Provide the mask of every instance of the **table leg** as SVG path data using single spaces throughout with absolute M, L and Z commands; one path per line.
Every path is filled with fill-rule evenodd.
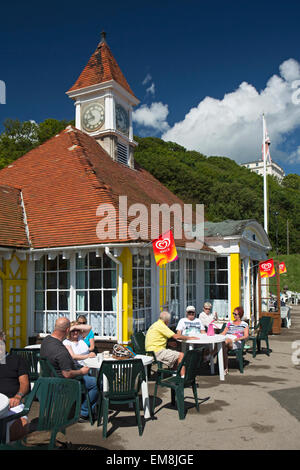
M 224 381 L 225 380 L 224 373 L 224 365 L 223 354 L 223 350 L 222 343 L 217 343 L 218 353 L 218 360 L 219 370 L 220 380 Z
M 144 413 L 144 419 L 148 419 L 151 417 L 150 410 L 150 405 L 148 387 L 147 370 L 147 366 L 145 366 L 144 365 L 145 371 L 146 380 L 142 382 L 141 386 L 142 396 L 143 405 Z

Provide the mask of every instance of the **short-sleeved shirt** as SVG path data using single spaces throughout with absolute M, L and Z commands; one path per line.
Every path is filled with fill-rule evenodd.
M 67 349 L 60 340 L 50 335 L 43 339 L 41 346 L 40 353 L 41 357 L 47 358 L 53 366 L 60 377 L 63 377 L 61 370 L 69 371 L 70 370 L 75 370 L 75 366 L 72 357 Z
M 4 394 L 9 398 L 13 398 L 20 388 L 19 377 L 23 375 L 29 375 L 28 365 L 24 359 L 18 355 L 6 355 L 6 364 L 0 364 L 0 393 Z
M 248 327 L 248 325 L 246 322 L 242 321 L 241 321 L 240 325 L 236 325 L 232 322 L 228 322 L 226 325 L 226 326 L 228 329 L 227 334 L 231 334 L 237 336 L 235 337 L 239 338 L 244 336 L 244 329 Z
M 171 338 L 175 333 L 160 319 L 152 324 L 148 330 L 146 336 L 145 343 L 145 347 L 146 351 L 152 351 L 156 352 L 166 348 L 167 340 Z
M 86 337 L 83 338 L 84 342 L 86 343 L 89 348 L 90 346 L 90 339 L 93 339 L 94 337 L 94 332 L 91 330 L 90 330 Z
M 200 335 L 201 331 L 205 331 L 205 328 L 199 318 L 195 318 L 194 320 L 190 320 L 186 317 L 179 320 L 179 321 L 176 328 L 177 331 L 181 331 L 181 334 L 187 336 L 191 336 Z
M 64 340 L 63 343 L 66 346 L 70 346 L 72 349 L 75 355 L 84 355 L 89 354 L 89 349 L 87 345 L 84 341 L 82 337 L 80 337 L 79 336 L 78 341 L 71 341 L 67 339 Z M 83 360 L 78 360 L 78 358 L 75 362 L 79 363 L 80 365 L 84 365 L 84 364 Z

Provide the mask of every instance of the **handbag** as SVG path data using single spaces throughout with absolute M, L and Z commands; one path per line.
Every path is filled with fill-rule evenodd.
M 208 326 L 207 333 L 208 336 L 214 336 L 215 334 L 213 323 L 212 321 Z

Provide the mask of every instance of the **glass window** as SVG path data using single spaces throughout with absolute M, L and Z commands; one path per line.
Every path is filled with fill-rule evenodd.
M 52 333 L 56 319 L 62 315 L 69 317 L 70 312 L 70 263 L 68 259 L 65 259 L 60 255 L 53 259 L 49 260 L 46 255 L 39 260 L 35 262 L 35 308 L 34 327 L 36 333 Z
M 133 270 L 132 274 L 133 286 L 132 292 L 133 296 L 133 331 L 146 331 L 151 324 L 151 256 L 149 255 L 138 254 L 133 256 Z
M 205 261 L 205 301 L 211 302 L 213 306 L 212 309 L 213 311 L 217 311 L 219 318 L 225 318 L 229 316 L 228 307 L 228 256 L 221 256 L 217 257 L 215 261 Z
M 196 260 L 194 259 L 186 259 L 185 261 L 186 279 L 186 301 L 187 305 L 194 305 L 196 308 Z
M 95 252 L 91 252 L 80 259 L 78 255 L 76 257 L 76 314 L 82 314 L 86 315 L 88 323 L 92 325 L 93 332 L 96 336 L 105 337 L 115 337 L 117 328 L 117 271 L 116 264 L 105 254 L 102 256 L 97 257 Z

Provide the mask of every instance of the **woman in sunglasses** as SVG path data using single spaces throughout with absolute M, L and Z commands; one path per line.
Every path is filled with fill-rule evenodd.
M 235 350 L 242 347 L 242 340 L 246 340 L 249 335 L 249 328 L 247 323 L 242 320 L 244 313 L 243 307 L 236 307 L 233 312 L 234 320 L 227 323 L 226 327 L 221 334 L 225 336 L 225 344 L 223 349 L 224 361 L 224 371 L 226 375 L 228 372 L 228 350 L 231 349 Z

